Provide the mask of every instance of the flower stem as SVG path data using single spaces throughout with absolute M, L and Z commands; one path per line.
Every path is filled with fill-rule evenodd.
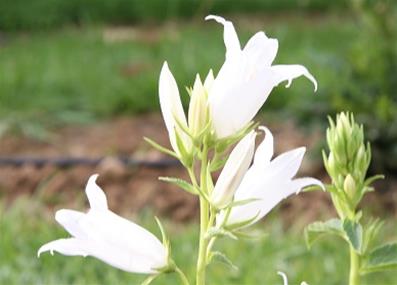
M 350 268 L 349 285 L 359 285 L 360 283 L 359 269 L 360 257 L 351 245 L 350 246 Z
M 209 222 L 209 203 L 204 197 L 200 197 L 200 225 L 199 248 L 197 263 L 196 280 L 196 285 L 205 285 L 206 279 L 207 255 L 208 240 L 206 236 L 207 231 L 210 225 Z M 202 151 L 202 156 L 200 176 L 200 185 L 202 193 L 207 193 L 207 183 L 206 179 L 207 173 L 207 160 L 208 150 L 205 144 Z
M 207 254 L 208 240 L 205 236 L 208 226 L 208 202 L 204 198 L 200 198 L 200 233 L 199 250 L 197 263 L 196 282 L 197 285 L 205 285 L 206 268 L 207 262 Z
M 190 284 L 187 278 L 183 272 L 177 267 L 176 266 L 175 271 L 178 274 L 183 285 L 190 285 Z

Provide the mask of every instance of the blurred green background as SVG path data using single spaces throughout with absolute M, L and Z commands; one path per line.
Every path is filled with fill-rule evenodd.
M 365 124 L 367 137 L 372 143 L 374 159 L 371 172 L 395 176 L 397 169 L 397 2 L 392 0 L 261 0 L 209 0 L 205 1 L 187 0 L 111 0 L 62 1 L 58 0 L 12 1 L 0 0 L 0 136 L 15 133 L 45 141 L 48 133 L 66 125 L 93 123 L 124 115 L 136 115 L 159 110 L 157 87 L 159 71 L 164 60 L 168 61 L 186 103 L 187 96 L 182 86 L 191 86 L 197 71 L 203 78 L 210 68 L 218 71 L 224 59 L 223 30 L 218 24 L 202 20 L 206 14 L 219 14 L 233 21 L 243 45 L 256 31 L 264 30 L 268 36 L 278 38 L 280 47 L 275 63 L 297 63 L 305 65 L 319 82 L 319 91 L 314 96 L 311 83 L 302 79 L 295 80 L 290 90 L 280 86 L 273 91 L 260 114 L 275 121 L 288 117 L 304 128 L 325 127 L 327 115 L 346 110 L 354 112 L 358 121 Z M 54 224 L 51 211 L 39 202 L 19 201 L 8 210 L 0 209 L 0 284 L 132 284 L 140 280 L 90 259 L 43 256 L 38 262 L 34 254 L 40 244 L 56 237 L 66 236 L 65 232 Z M 210 273 L 216 284 L 224 284 L 224 275 L 229 276 L 228 284 L 264 284 L 262 280 L 269 280 L 267 284 L 282 283 L 276 272 L 276 268 L 287 271 L 293 284 L 305 279 L 310 284 L 343 284 L 348 262 L 337 241 L 324 241 L 311 251 L 306 251 L 301 235 L 302 227 L 295 227 L 285 232 L 282 220 L 271 216 L 265 229 L 271 237 L 259 243 L 227 243 L 223 245 L 241 268 L 241 272 L 230 272 L 221 266 Z M 195 254 L 192 246 L 196 238 L 195 224 L 178 227 L 170 223 L 171 232 L 177 235 L 182 247 L 176 259 L 187 260 Z M 366 284 L 395 284 L 394 273 L 374 274 L 365 280 Z M 397 235 L 395 228 L 386 227 L 385 238 Z M 174 284 L 173 276 L 158 281 L 158 284 Z M 143 214 L 141 221 L 146 225 L 155 223 Z M 186 264 L 188 270 L 192 270 L 193 264 Z

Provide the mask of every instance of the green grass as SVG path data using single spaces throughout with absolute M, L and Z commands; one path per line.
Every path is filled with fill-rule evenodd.
M 303 279 L 310 284 L 346 284 L 348 269 L 348 256 L 346 246 L 341 240 L 328 238 L 319 241 L 309 252 L 305 247 L 302 232 L 303 223 L 298 217 L 291 228 L 287 228 L 280 219 L 276 210 L 257 227 L 267 233 L 267 237 L 258 241 L 236 241 L 224 239 L 217 243 L 216 248 L 225 252 L 239 268 L 238 273 L 219 263 L 212 264 L 209 270 L 209 284 L 282 284 L 282 280 L 276 273 L 279 269 L 287 273 L 291 284 L 299 284 Z M 44 242 L 69 236 L 55 221 L 53 217 L 55 210 L 48 210 L 36 196 L 24 199 L 19 199 L 10 209 L 1 209 L 0 232 L 0 284 L 137 284 L 143 280 L 144 276 L 126 273 L 110 267 L 91 257 L 67 257 L 57 254 L 44 254 L 38 259 L 36 255 L 37 250 Z M 172 241 L 173 257 L 192 280 L 194 274 L 195 246 L 197 239 L 197 225 L 193 223 L 188 225 L 176 225 L 165 221 L 165 226 Z M 395 284 L 395 272 L 369 275 L 363 279 L 363 284 L 380 285 Z M 152 215 L 144 212 L 137 221 L 159 235 Z M 153 284 L 179 284 L 174 274 L 159 277 Z M 382 235 L 389 237 L 397 235 L 393 220 L 388 222 Z M 82 200 L 76 204 L 83 204 Z M 77 208 L 84 209 L 84 205 Z
M 198 24 L 181 22 L 156 27 L 136 27 L 136 31 L 145 36 L 129 41 L 111 43 L 104 41 L 101 27 L 66 28 L 58 31 L 20 34 L 7 34 L 0 46 L 0 119 L 7 124 L 28 127 L 34 124 L 47 127 L 63 123 L 79 123 L 122 114 L 134 114 L 159 109 L 157 94 L 157 85 L 159 73 L 163 61 L 167 60 L 178 82 L 182 96 L 187 97 L 184 86 L 192 85 L 196 71 L 204 77 L 210 68 L 218 70 L 224 59 L 224 50 L 221 26 L 213 22 L 205 23 L 201 20 Z M 335 16 L 319 17 L 312 19 L 310 15 L 304 14 L 295 16 L 277 17 L 259 16 L 253 25 L 236 22 L 236 27 L 243 43 L 258 30 L 265 30 L 268 35 L 279 39 L 280 48 L 276 63 L 301 63 L 308 67 L 318 80 L 320 85 L 318 93 L 314 97 L 312 86 L 307 80 L 298 79 L 289 90 L 281 86 L 274 91 L 267 104 L 266 110 L 278 112 L 287 110 L 298 115 L 305 114 L 324 113 L 328 107 L 330 97 L 338 84 L 343 83 L 344 62 L 342 58 L 349 46 L 349 41 L 357 30 L 353 22 L 349 17 L 342 18 Z M 155 34 L 153 41 L 144 39 L 152 36 L 151 32 Z M 128 70 L 139 70 L 131 75 Z

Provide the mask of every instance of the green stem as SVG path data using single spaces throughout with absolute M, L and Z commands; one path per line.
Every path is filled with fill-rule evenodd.
M 190 285 L 190 284 L 184 273 L 177 267 L 176 266 L 175 271 L 178 274 L 183 285 Z
M 350 268 L 349 285 L 359 285 L 360 283 L 359 269 L 360 263 L 360 257 L 351 245 L 350 247 Z
M 196 281 L 196 285 L 205 285 L 206 279 L 207 254 L 208 240 L 206 234 L 209 226 L 209 204 L 204 197 L 200 197 L 200 226 L 199 249 L 197 262 Z M 204 145 L 202 153 L 201 169 L 200 178 L 200 185 L 202 192 L 207 193 L 207 183 L 206 179 L 207 173 L 207 159 L 208 151 L 206 145 Z

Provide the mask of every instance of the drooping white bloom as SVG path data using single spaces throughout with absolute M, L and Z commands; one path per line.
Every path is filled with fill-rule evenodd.
M 217 181 L 213 191 L 210 198 L 211 204 L 216 207 L 221 208 L 225 206 L 230 203 L 237 188 L 240 184 L 242 179 L 248 168 L 252 160 L 254 154 L 255 146 L 256 131 L 251 131 L 237 144 L 231 153 Z
M 209 102 L 212 119 L 216 134 L 220 138 L 228 136 L 233 134 L 244 127 L 256 114 L 266 100 L 273 88 L 283 81 L 288 81 L 286 88 L 290 86 L 293 79 L 303 75 L 313 82 L 316 91 L 317 87 L 317 82 L 304 66 L 300 65 L 271 65 L 276 56 L 278 48 L 278 39 L 268 38 L 264 32 L 259 32 L 253 35 L 242 50 L 233 24 L 221 17 L 210 15 L 204 19 L 209 20 L 212 19 L 224 25 L 224 41 L 226 48 L 226 58 L 224 63 L 215 79 L 209 92 Z
M 277 274 L 280 275 L 283 279 L 283 283 L 284 285 L 288 285 L 288 279 L 285 273 L 280 271 L 278 271 Z M 300 283 L 302 284 L 300 285 L 309 285 L 304 281 Z
M 304 147 L 298 148 L 284 153 L 271 160 L 273 153 L 273 137 L 271 133 L 267 128 L 260 127 L 266 134 L 265 138 L 256 150 L 253 163 L 244 176 L 234 195 L 234 201 L 238 201 L 255 200 L 248 203 L 233 207 L 227 216 L 225 211 L 221 211 L 217 218 L 217 224 L 234 225 L 248 221 L 252 224 L 263 217 L 280 202 L 292 194 L 297 193 L 303 188 L 310 185 L 318 185 L 323 188 L 323 184 L 319 180 L 309 177 L 293 179 L 296 174 L 301 164 L 305 151 Z
M 167 267 L 167 250 L 163 244 L 150 232 L 136 224 L 115 214 L 108 209 L 107 200 L 104 193 L 95 182 L 98 175 L 92 175 L 89 179 L 85 190 L 90 204 L 91 209 L 87 213 L 66 209 L 57 211 L 55 218 L 73 237 L 60 239 L 47 243 L 38 250 L 38 257 L 42 253 L 48 251 L 52 253 L 56 251 L 64 255 L 73 256 L 92 256 L 112 266 L 128 272 L 144 273 L 149 274 L 156 273 L 157 269 Z

